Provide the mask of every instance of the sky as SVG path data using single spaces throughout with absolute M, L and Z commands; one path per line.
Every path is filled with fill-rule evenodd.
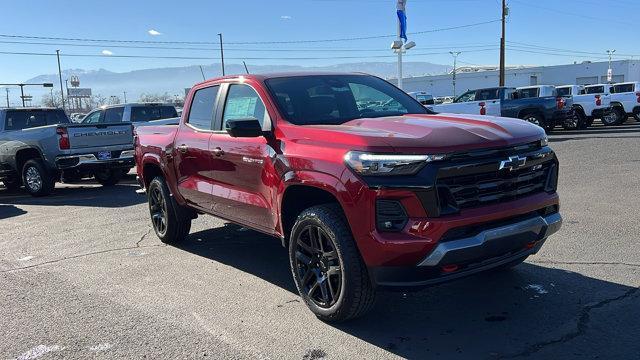
M 195 1 L 139 0 L 82 1 L 52 0 L 4 1 L 0 26 L 0 83 L 20 82 L 41 74 L 57 73 L 56 56 L 6 54 L 11 53 L 53 54 L 60 48 L 63 69 L 105 69 L 122 73 L 137 69 L 219 63 L 218 32 L 223 34 L 226 61 L 230 63 L 269 64 L 321 65 L 365 61 L 396 61 L 389 47 L 397 28 L 395 9 L 396 0 L 199 0 Z M 606 49 L 616 49 L 615 59 L 640 58 L 635 18 L 640 11 L 640 0 L 508 0 L 510 12 L 507 25 L 507 65 L 547 65 L 606 60 Z M 448 51 L 460 51 L 458 65 L 494 65 L 498 63 L 500 30 L 500 0 L 407 0 L 407 9 L 409 38 L 418 44 L 408 52 L 405 60 L 449 64 L 454 61 Z M 15 36 L 141 41 L 131 43 L 20 38 Z M 369 37 L 377 38 L 333 41 L 314 41 Z M 184 44 L 184 42 L 211 42 L 211 44 Z M 153 58 L 118 58 L 129 55 Z M 169 47 L 173 49 L 151 49 L 147 47 Z M 258 42 L 294 42 L 264 44 Z M 168 57 L 187 57 L 193 59 L 177 59 Z

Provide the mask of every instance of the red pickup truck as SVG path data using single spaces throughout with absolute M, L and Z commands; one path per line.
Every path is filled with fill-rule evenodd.
M 200 214 L 210 214 L 280 239 L 288 249 L 294 281 L 306 305 L 323 321 L 340 321 L 360 316 L 371 308 L 378 288 L 423 287 L 491 269 L 506 269 L 518 264 L 541 248 L 548 236 L 559 230 L 562 222 L 557 192 L 558 162 L 541 127 L 514 119 L 432 113 L 413 98 L 380 78 L 361 74 L 289 73 L 285 74 L 230 76 L 195 84 L 188 95 L 180 124 L 137 128 L 135 151 L 139 181 L 147 193 L 152 224 L 158 237 L 166 243 L 178 242 L 188 235 L 192 220 Z

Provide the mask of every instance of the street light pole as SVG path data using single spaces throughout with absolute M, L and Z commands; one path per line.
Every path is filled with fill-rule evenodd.
M 7 108 L 11 107 L 10 106 L 9 97 L 9 88 L 5 88 L 6 94 L 6 100 Z
M 218 33 L 220 44 L 221 59 L 222 75 L 225 76 L 225 68 L 224 59 L 223 40 L 222 33 Z
M 19 84 L 21 91 L 21 95 L 22 103 L 23 107 L 26 107 L 25 103 L 24 88 L 24 84 Z
M 123 90 L 124 100 L 125 105 L 127 103 L 127 99 L 126 94 L 127 94 L 125 90 L 124 92 Z
M 456 88 L 457 60 L 458 55 L 462 54 L 459 52 L 450 51 L 449 53 L 453 56 L 454 60 L 453 71 L 452 75 L 453 95 L 454 99 L 456 96 Z
M 60 59 L 60 50 L 56 50 L 57 60 L 58 64 L 59 76 L 60 86 L 61 94 L 62 107 L 66 112 L 65 102 L 63 85 L 62 80 L 61 66 Z

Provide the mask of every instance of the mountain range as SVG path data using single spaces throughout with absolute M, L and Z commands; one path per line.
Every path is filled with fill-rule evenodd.
M 103 69 L 96 70 L 70 69 L 62 71 L 63 80 L 77 74 L 80 80 L 80 87 L 92 88 L 92 93 L 101 95 L 105 97 L 114 96 L 123 97 L 123 92 L 127 91 L 127 101 L 135 101 L 143 94 L 164 94 L 183 96 L 184 90 L 203 80 L 203 71 L 206 78 L 213 78 L 221 75 L 221 68 L 220 64 L 202 66 L 202 73 L 199 66 L 169 67 L 138 70 L 118 73 Z M 263 73 L 289 71 L 330 71 L 363 72 L 386 78 L 396 77 L 397 64 L 394 62 L 364 62 L 360 63 L 348 63 L 326 66 L 318 66 L 308 67 L 292 65 L 261 65 L 249 66 L 248 70 L 253 73 Z M 435 64 L 427 62 L 404 62 L 403 67 L 404 76 L 419 76 L 427 74 L 441 74 L 450 70 L 450 66 Z M 59 79 L 58 74 L 47 74 L 37 76 L 25 82 L 30 83 L 40 83 L 51 82 L 55 84 L 55 91 L 59 88 Z M 245 70 L 243 64 L 225 64 L 226 74 L 244 74 Z M 36 101 L 45 94 L 47 90 L 31 87 L 29 91 Z

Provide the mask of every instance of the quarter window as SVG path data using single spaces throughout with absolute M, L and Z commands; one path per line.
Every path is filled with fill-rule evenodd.
M 219 88 L 219 86 L 214 86 L 201 89 L 196 91 L 193 98 L 190 109 L 187 121 L 189 124 L 198 129 L 205 130 L 212 130 L 212 125 L 215 113 L 215 105 Z

